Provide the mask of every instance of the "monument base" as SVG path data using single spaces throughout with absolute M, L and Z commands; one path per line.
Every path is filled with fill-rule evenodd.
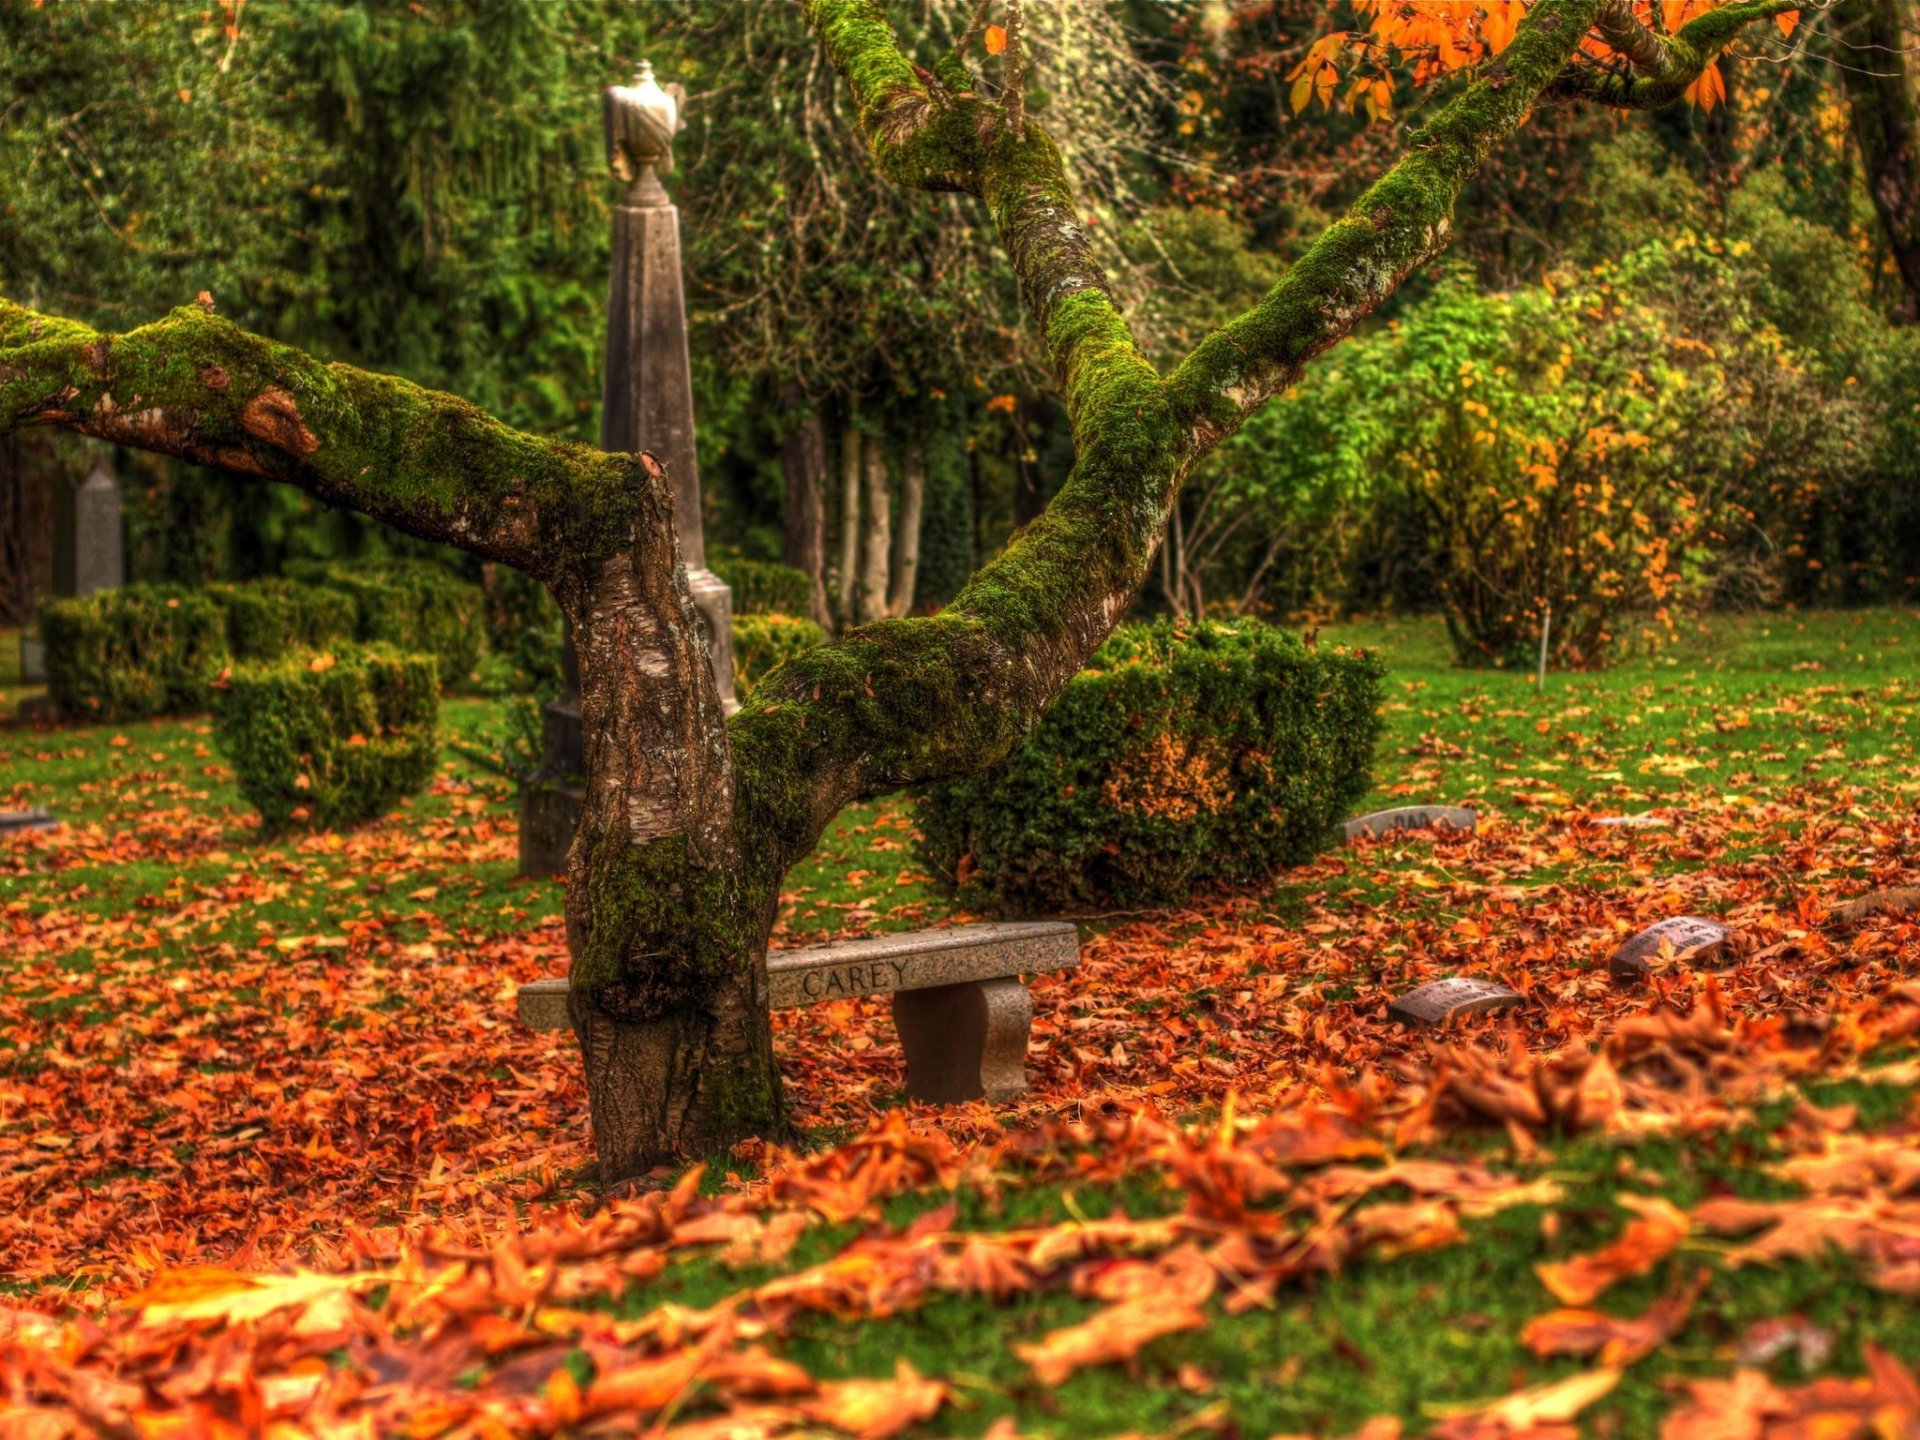
M 45 654 L 45 643 L 35 630 L 23 630 L 19 637 L 20 680 L 23 684 L 34 685 L 46 682 Z
M 712 669 L 725 712 L 730 715 L 739 708 L 734 689 L 734 668 L 732 650 L 732 593 L 730 587 L 713 572 L 702 567 L 688 569 L 689 590 L 702 623 L 703 635 L 708 647 Z
M 565 874 L 567 856 L 584 804 L 583 747 L 578 694 L 544 706 L 542 762 L 538 770 L 521 781 L 518 808 L 519 830 L 519 874 L 533 878 L 551 878 Z
M 518 802 L 519 840 L 519 874 L 532 878 L 553 878 L 565 874 L 568 853 L 584 803 L 584 790 L 577 785 L 537 775 L 522 782 Z

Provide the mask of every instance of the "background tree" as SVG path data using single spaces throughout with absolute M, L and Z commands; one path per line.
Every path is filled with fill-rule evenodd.
M 1917 35 L 1912 8 L 1895 0 L 1839 0 L 1832 13 L 1835 59 L 1844 79 L 1853 135 L 1866 173 L 1866 188 L 1882 226 L 1885 241 L 1904 290 L 1903 316 L 1910 322 L 1920 321 L 1920 130 L 1914 56 Z

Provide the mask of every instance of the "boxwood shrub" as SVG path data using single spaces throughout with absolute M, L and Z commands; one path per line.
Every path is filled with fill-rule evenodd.
M 748 559 L 734 553 L 709 556 L 709 568 L 731 588 L 734 615 L 773 614 L 785 616 L 805 616 L 809 610 L 813 584 L 805 571 L 777 562 Z
M 276 659 L 236 664 L 215 689 L 214 730 L 217 746 L 233 766 L 241 792 L 260 813 L 269 832 L 296 824 L 335 829 L 374 819 L 428 783 L 438 754 L 439 661 L 433 654 L 344 646 L 325 651 L 292 651 Z
M 206 702 L 208 680 L 225 661 L 228 653 L 225 615 L 215 599 L 203 591 L 153 586 L 137 586 L 43 603 L 38 616 L 45 647 L 48 691 L 59 711 L 68 718 L 116 722 L 202 708 Z
M 358 622 L 358 608 L 354 598 L 341 590 L 277 579 L 209 585 L 208 592 L 225 610 L 228 649 L 235 658 L 245 660 L 272 659 L 294 649 L 323 649 L 353 640 Z
M 732 631 L 736 694 L 744 701 L 765 674 L 794 655 L 824 642 L 826 633 L 812 620 L 781 614 L 744 614 L 733 616 Z
M 441 685 L 451 687 L 466 681 L 475 668 L 485 646 L 484 597 L 480 589 L 432 563 L 403 561 L 375 566 L 312 563 L 293 567 L 291 573 L 301 582 L 340 591 L 352 597 L 356 606 L 355 634 L 361 641 L 414 651 L 430 652 L 439 657 Z
M 1383 667 L 1369 654 L 1336 648 L 1310 649 L 1297 638 L 1255 620 L 1178 627 L 1170 621 L 1122 627 L 1069 685 L 1020 750 L 993 771 L 925 791 L 916 798 L 922 860 L 971 907 L 1008 913 L 1165 905 L 1183 900 L 1201 886 L 1253 884 L 1316 854 L 1369 786 Z

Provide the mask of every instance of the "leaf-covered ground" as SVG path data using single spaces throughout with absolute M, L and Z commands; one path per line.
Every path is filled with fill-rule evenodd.
M 0 808 L 49 804 L 68 824 L 0 845 L 0 1435 L 147 1434 L 899 1433 L 1118 1434 L 1885 1436 L 1920 1434 L 1920 982 L 1920 918 L 1900 911 L 1857 916 L 1847 899 L 1918 882 L 1917 616 L 1884 612 L 1721 621 L 1667 656 L 1592 678 L 1454 672 L 1426 624 L 1326 634 L 1382 647 L 1393 665 L 1380 801 L 1472 801 L 1486 818 L 1477 836 L 1408 836 L 1331 854 L 1258 896 L 1214 897 L 1176 913 L 1088 918 L 1080 970 L 1037 981 L 1032 1095 L 1016 1106 L 901 1110 L 899 1053 L 883 1008 L 850 1002 L 775 1017 L 804 1144 L 714 1157 L 659 1196 L 594 1207 L 581 1092 L 565 1037 L 521 1033 L 510 1016 L 517 984 L 564 967 L 556 887 L 517 880 L 508 788 L 453 755 L 431 794 L 368 830 L 261 844 L 201 721 L 74 729 L 0 728 Z M 794 936 L 938 922 L 948 911 L 914 865 L 908 812 L 893 803 L 847 815 L 792 885 L 785 924 Z M 1657 917 L 1716 915 L 1735 931 L 1729 963 L 1624 987 L 1606 976 L 1611 947 Z M 1499 978 L 1527 995 L 1522 1009 L 1436 1037 L 1387 1022 L 1386 999 L 1424 978 L 1463 971 Z M 491 702 L 455 701 L 448 719 L 481 742 L 503 723 Z M 1660 826 L 1601 829 L 1592 817 L 1647 812 Z

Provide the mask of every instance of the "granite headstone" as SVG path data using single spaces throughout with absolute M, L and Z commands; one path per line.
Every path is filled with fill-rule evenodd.
M 1349 842 L 1364 836 L 1381 836 L 1402 830 L 1417 829 L 1455 829 L 1472 832 L 1477 826 L 1477 812 L 1463 807 L 1432 805 L 1422 805 L 1388 809 L 1348 819 L 1344 824 L 1344 838 Z
M 1458 1016 L 1479 1014 L 1519 1005 L 1524 998 L 1518 992 L 1496 982 L 1474 976 L 1456 976 L 1429 982 L 1392 1001 L 1388 1007 L 1388 1016 L 1404 1024 L 1422 1026 L 1439 1026 Z
M 1719 923 L 1702 917 L 1684 916 L 1662 920 L 1650 926 L 1617 948 L 1609 960 L 1609 972 L 1618 979 L 1640 979 L 1659 965 L 1663 954 L 1670 953 L 1674 959 L 1702 963 L 1721 954 L 1729 938 L 1729 931 Z

